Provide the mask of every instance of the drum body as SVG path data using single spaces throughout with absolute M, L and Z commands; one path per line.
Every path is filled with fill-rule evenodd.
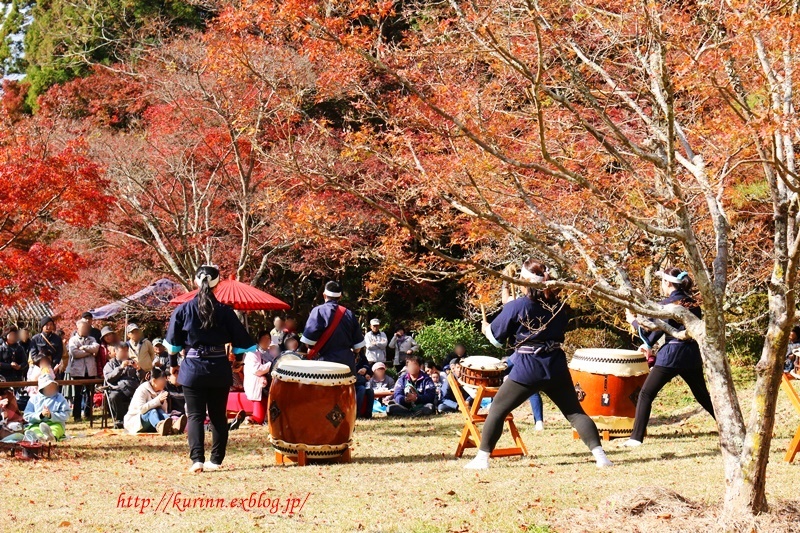
M 304 450 L 308 459 L 326 459 L 339 457 L 351 445 L 356 416 L 355 378 L 347 365 L 327 362 L 283 359 L 272 372 L 272 383 L 269 391 L 267 415 L 270 438 L 275 450 L 286 456 L 297 456 L 299 450 Z
M 503 381 L 503 376 L 507 368 L 507 364 L 497 358 L 486 356 L 470 356 L 461 361 L 460 368 L 460 373 L 458 380 L 473 397 L 478 387 L 482 386 L 486 388 L 499 388 Z
M 583 409 L 595 422 L 600 432 L 608 431 L 611 437 L 628 437 L 632 432 L 639 393 L 649 372 L 646 357 L 638 351 L 610 349 L 577 349 L 569 365 L 577 397 Z

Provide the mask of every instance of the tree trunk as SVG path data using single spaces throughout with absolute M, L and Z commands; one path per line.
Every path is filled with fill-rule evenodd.
M 704 362 L 709 391 L 715 411 L 715 416 L 718 428 L 720 448 L 722 455 L 725 480 L 725 501 L 727 506 L 730 494 L 739 494 L 744 482 L 740 459 L 745 437 L 745 425 L 732 377 L 731 371 L 725 351 L 725 335 L 710 331 L 700 339 L 699 343 Z M 708 321 L 705 327 L 710 327 Z
M 724 514 L 731 518 L 746 511 L 755 514 L 766 512 L 768 508 L 765 491 L 766 483 L 766 472 L 774 426 L 776 406 L 785 355 L 788 342 L 788 331 L 794 319 L 794 298 L 789 294 L 788 301 L 785 294 L 775 293 L 771 287 L 769 297 L 770 321 L 764 343 L 761 357 L 756 367 L 757 376 L 751 413 L 741 457 L 741 481 L 734 487 L 728 487 L 725 497 Z

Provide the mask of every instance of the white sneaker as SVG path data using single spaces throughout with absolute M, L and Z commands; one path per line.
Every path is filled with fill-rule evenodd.
M 596 464 L 597 468 L 605 468 L 612 467 L 613 463 L 606 457 L 604 457 L 604 458 L 596 460 Z
M 535 431 L 543 431 L 543 422 L 541 421 L 537 421 L 535 424 Z
M 9 430 L 15 432 L 19 432 L 23 430 L 23 426 L 21 423 L 17 422 L 9 422 L 6 426 Z
M 196 462 L 190 467 L 189 472 L 192 473 L 199 473 L 203 472 L 204 468 L 204 463 L 198 462 Z
M 50 427 L 47 423 L 43 422 L 39 424 L 39 428 L 43 435 L 43 442 L 55 442 L 56 439 Z
M 202 468 L 206 471 L 214 471 L 218 470 L 221 466 L 213 463 L 210 461 L 206 461 L 202 466 Z
M 484 470 L 489 468 L 488 461 L 491 453 L 478 450 L 476 457 L 466 465 L 464 467 L 465 469 L 478 470 Z
M 629 439 L 625 442 L 624 442 L 622 446 L 625 447 L 633 448 L 641 446 L 643 443 L 639 441 L 633 439 Z
M 613 464 L 606 456 L 602 446 L 598 446 L 591 450 L 591 452 L 596 461 L 596 466 L 599 468 L 605 468 L 613 466 Z
M 31 430 L 27 430 L 24 434 L 24 438 L 23 440 L 31 442 L 37 442 L 39 441 L 39 437 L 32 431 Z

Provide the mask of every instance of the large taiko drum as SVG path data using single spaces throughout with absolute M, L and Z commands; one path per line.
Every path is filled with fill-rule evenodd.
M 639 393 L 649 372 L 646 357 L 637 351 L 615 349 L 587 348 L 576 350 L 569 366 L 577 397 L 584 410 L 595 422 L 600 432 L 608 431 L 610 437 L 628 437 L 632 432 Z
M 493 388 L 500 387 L 503 380 L 503 375 L 507 368 L 507 363 L 496 358 L 487 356 L 470 356 L 462 360 L 460 364 L 460 374 L 457 379 L 465 388 L 470 395 L 474 397 L 478 387 Z
M 267 414 L 270 439 L 275 450 L 286 456 L 296 457 L 299 450 L 305 450 L 307 459 L 327 459 L 340 457 L 351 444 L 356 415 L 355 377 L 348 366 L 331 362 L 283 359 L 272 372 L 272 382 L 269 392 Z

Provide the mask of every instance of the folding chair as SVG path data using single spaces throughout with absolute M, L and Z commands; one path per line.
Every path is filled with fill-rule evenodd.
M 109 424 L 108 425 L 109 414 L 112 421 L 112 427 L 117 419 L 113 410 L 109 395 L 110 387 L 106 381 L 103 385 L 97 388 L 103 395 L 101 422 L 101 428 L 104 429 L 108 428 Z
M 792 386 L 791 381 L 798 379 L 791 374 L 785 372 L 782 377 L 781 388 L 785 391 L 789 398 L 797 413 L 800 414 L 800 396 L 795 388 Z M 794 460 L 795 456 L 800 452 L 800 425 L 799 425 L 789 445 L 787 452 L 785 456 L 785 460 L 790 463 Z

